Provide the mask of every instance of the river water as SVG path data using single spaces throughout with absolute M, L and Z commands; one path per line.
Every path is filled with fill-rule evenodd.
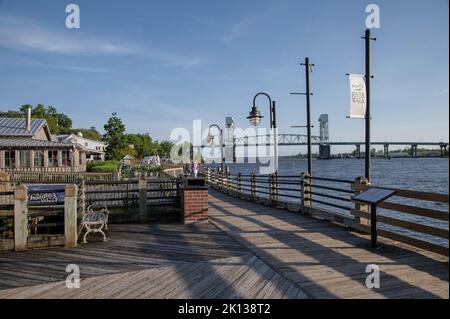
M 372 183 L 380 186 L 400 188 L 422 191 L 449 194 L 449 158 L 397 158 L 392 160 L 384 159 L 371 159 L 371 165 Z M 353 180 L 360 176 L 364 176 L 364 159 L 335 159 L 331 160 L 313 160 L 313 176 Z M 307 172 L 307 160 L 294 158 L 280 158 L 279 163 L 279 175 L 299 175 L 303 172 Z M 230 170 L 234 173 L 240 172 L 245 174 L 254 172 L 258 175 L 259 165 L 251 163 L 244 164 L 229 164 Z
M 376 158 L 371 161 L 372 184 L 387 187 L 399 188 L 427 192 L 449 194 L 449 158 L 398 158 L 386 159 Z M 350 180 L 364 175 L 364 159 L 335 159 L 331 160 L 313 160 L 313 176 Z M 307 170 L 307 160 L 295 158 L 279 158 L 279 175 L 299 175 Z M 436 220 L 408 214 L 379 210 L 379 213 L 428 225 L 448 229 L 449 225 L 447 221 Z M 397 197 L 393 197 L 389 201 L 449 212 L 448 204 L 414 200 Z M 249 174 L 253 172 L 258 174 L 260 165 L 249 163 L 243 164 L 228 164 L 232 173 L 238 173 Z M 432 236 L 424 235 L 385 225 L 379 227 L 384 227 L 434 242 L 448 246 L 448 241 Z M 342 204 L 337 201 L 321 198 L 321 200 Z M 336 193 L 320 190 L 321 193 L 327 193 L 331 195 L 336 195 Z M 342 188 L 344 184 L 326 184 Z M 324 207 L 320 204 L 313 204 L 318 207 Z M 287 192 L 287 194 L 294 194 L 299 192 Z M 335 211 L 343 212 L 336 208 Z

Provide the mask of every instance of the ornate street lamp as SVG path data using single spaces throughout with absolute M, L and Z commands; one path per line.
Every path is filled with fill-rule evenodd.
M 250 112 L 247 118 L 253 126 L 257 126 L 260 124 L 263 117 L 261 113 L 256 105 L 256 100 L 258 96 L 262 95 L 266 97 L 269 101 L 270 117 L 270 128 L 274 130 L 275 137 L 274 138 L 274 149 L 275 167 L 275 171 L 278 171 L 278 167 L 277 140 L 278 138 L 276 130 L 276 110 L 275 103 L 268 94 L 263 92 L 259 92 L 254 96 L 253 101 L 253 105 Z
M 214 143 L 214 135 L 211 134 L 211 128 L 215 127 L 219 130 L 220 134 L 220 139 L 221 157 L 221 167 L 223 170 L 223 162 L 224 158 L 223 153 L 223 130 L 217 124 L 213 124 L 209 126 L 208 131 L 207 141 L 208 145 L 213 145 Z
M 249 115 L 247 118 L 249 121 L 253 126 L 257 126 L 260 124 L 261 120 L 263 117 L 261 114 L 261 113 L 257 107 L 255 106 L 254 105 L 249 113 Z

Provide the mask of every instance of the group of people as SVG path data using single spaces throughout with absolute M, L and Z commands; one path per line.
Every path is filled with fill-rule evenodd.
M 193 174 L 196 179 L 197 179 L 200 168 L 200 164 L 196 161 L 195 160 L 192 164 L 188 163 L 185 164 L 185 168 L 184 169 L 186 174 L 190 176 Z

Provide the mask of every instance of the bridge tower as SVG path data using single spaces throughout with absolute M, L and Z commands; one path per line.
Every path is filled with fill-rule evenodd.
M 327 159 L 331 158 L 331 147 L 329 143 L 329 131 L 328 118 L 328 114 L 323 114 L 319 116 L 320 132 L 320 137 L 319 154 L 319 158 L 322 159 Z
M 234 118 L 232 117 L 226 117 L 225 122 L 226 126 L 225 124 L 224 145 L 224 161 L 227 163 L 236 162 L 236 149 L 235 138 L 234 134 L 235 126 Z

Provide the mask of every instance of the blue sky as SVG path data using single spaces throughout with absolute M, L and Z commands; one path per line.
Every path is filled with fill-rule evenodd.
M 349 94 L 346 73 L 364 73 L 364 41 L 360 38 L 365 30 L 366 4 L 377 3 L 381 10 L 381 28 L 373 31 L 378 40 L 372 46 L 372 67 L 375 77 L 372 83 L 373 140 L 383 141 L 406 140 L 449 141 L 449 67 L 448 0 L 418 1 L 302 0 L 252 1 L 219 0 L 161 1 L 71 1 L 79 5 L 81 12 L 81 29 L 67 29 L 65 7 L 72 2 L 59 0 L 24 1 L 0 0 L 0 110 L 13 109 L 25 103 L 52 105 L 72 118 L 76 127 L 97 127 L 101 130 L 110 113 L 117 112 L 124 121 L 129 132 L 148 132 L 157 139 L 167 139 L 173 127 L 192 127 L 192 119 L 201 119 L 206 126 L 214 122 L 223 123 L 226 116 L 233 116 L 240 127 L 248 127 L 247 117 L 255 92 L 266 91 L 277 101 L 280 132 L 304 132 L 289 126 L 305 124 L 305 97 L 291 96 L 289 92 L 304 90 L 304 70 L 298 65 L 307 55 L 316 65 L 311 76 L 313 117 L 315 123 L 322 112 L 329 114 L 331 139 L 337 141 L 364 140 L 364 121 L 347 119 Z M 261 105 L 264 115 L 268 115 L 267 106 Z

